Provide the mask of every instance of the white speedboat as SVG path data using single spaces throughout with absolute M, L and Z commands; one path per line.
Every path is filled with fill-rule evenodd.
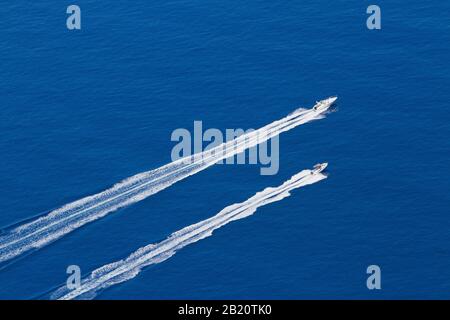
M 326 99 L 316 102 L 315 106 L 313 108 L 314 111 L 319 112 L 323 112 L 329 109 L 334 103 L 337 99 L 337 97 L 335 96 L 333 96 Z
M 328 163 L 318 163 L 320 164 L 316 164 L 311 172 L 311 174 L 316 174 L 320 173 L 324 170 L 325 170 L 328 165 Z

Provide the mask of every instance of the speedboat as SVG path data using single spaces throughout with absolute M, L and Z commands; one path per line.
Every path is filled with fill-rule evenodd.
M 328 163 L 324 162 L 326 163 L 322 163 L 316 164 L 311 172 L 312 175 L 320 173 L 324 170 L 325 170 L 328 165 Z
M 315 107 L 314 105 L 313 110 L 319 112 L 323 112 L 329 109 L 334 103 L 337 99 L 337 97 L 335 96 L 333 96 L 326 99 L 316 102 Z

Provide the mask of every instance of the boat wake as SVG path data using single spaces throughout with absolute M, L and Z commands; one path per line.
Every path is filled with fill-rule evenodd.
M 166 239 L 156 244 L 152 244 L 139 249 L 123 260 L 106 265 L 93 271 L 89 276 L 82 280 L 80 285 L 77 289 L 70 290 L 65 286 L 58 289 L 51 295 L 51 299 L 65 300 L 80 299 L 93 299 L 99 291 L 106 288 L 133 278 L 139 273 L 143 267 L 165 261 L 182 248 L 212 235 L 213 231 L 233 221 L 247 217 L 251 215 L 260 207 L 283 199 L 289 196 L 291 190 L 315 183 L 326 178 L 324 174 L 320 173 L 312 174 L 312 170 L 303 170 L 279 186 L 274 188 L 267 188 L 261 192 L 259 192 L 244 202 L 232 205 L 225 208 L 214 216 L 195 224 L 186 227 L 173 233 Z
M 0 236 L 0 263 L 16 258 L 27 252 L 41 248 L 88 223 L 98 219 L 118 209 L 142 200 L 160 191 L 185 178 L 201 171 L 224 159 L 233 156 L 270 139 L 286 131 L 308 122 L 323 118 L 323 113 L 317 112 L 311 109 L 298 109 L 286 117 L 265 126 L 257 130 L 242 135 L 231 141 L 222 144 L 214 148 L 175 161 L 156 169 L 135 175 L 120 182 L 105 191 L 81 199 L 58 208 L 45 215 L 13 228 Z

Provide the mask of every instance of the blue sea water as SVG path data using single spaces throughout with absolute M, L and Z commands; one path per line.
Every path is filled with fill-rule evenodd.
M 280 136 L 280 170 L 276 176 L 261 176 L 257 165 L 216 165 L 138 203 L 115 212 L 0 270 L 0 299 L 31 299 L 50 291 L 66 281 L 66 266 L 76 263 L 86 275 L 95 268 L 123 258 L 141 246 L 160 241 L 175 230 L 214 215 L 227 205 L 243 201 L 268 186 L 277 186 L 297 172 L 318 162 L 329 161 L 329 179 L 294 192 L 291 197 L 259 209 L 254 215 L 216 230 L 213 236 L 185 248 L 165 262 L 147 268 L 134 279 L 104 290 L 97 299 L 240 298 L 294 299 L 311 298 L 379 299 L 384 298 L 450 298 L 450 167 L 450 89 L 450 3 L 443 1 L 376 1 L 382 11 L 382 30 L 366 29 L 366 8 L 372 2 L 351 0 L 279 2 L 257 0 L 241 1 L 106 1 L 76 0 L 82 11 L 82 31 L 68 31 L 65 24 L 67 6 L 73 3 L 44 0 L 36 2 L 4 2 L 0 11 L 0 94 L 1 100 L 0 123 L 0 227 L 6 227 L 104 189 L 125 178 L 170 162 L 171 134 L 175 128 L 193 128 L 193 120 L 201 120 L 206 128 L 257 128 L 282 117 L 300 106 L 312 106 L 315 100 L 338 94 L 338 111 L 324 119 L 292 130 Z M 366 288 L 366 267 L 373 264 L 381 266 L 383 289 L 370 291 Z

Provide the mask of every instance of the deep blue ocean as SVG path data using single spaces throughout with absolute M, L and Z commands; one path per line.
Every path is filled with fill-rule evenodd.
M 280 136 L 280 168 L 277 175 L 261 177 L 259 165 L 216 165 L 146 199 L 85 226 L 42 249 L 25 256 L 0 270 L 0 299 L 35 299 L 67 281 L 66 266 L 78 264 L 84 275 L 105 264 L 125 258 L 139 247 L 165 239 L 171 232 L 216 214 L 225 206 L 244 201 L 267 186 L 277 186 L 297 172 L 320 162 L 329 161 L 329 179 L 292 192 L 291 198 L 260 208 L 254 215 L 221 228 L 210 237 L 182 249 L 169 260 L 144 269 L 136 278 L 100 292 L 97 299 L 305 299 L 450 298 L 450 102 L 450 3 L 445 1 L 358 1 L 354 0 L 277 2 L 257 0 L 241 1 L 162 1 L 158 0 L 114 1 L 77 0 L 72 2 L 43 0 L 34 2 L 14 1 L 2 3 L 0 11 L 0 204 L 0 228 L 5 228 L 91 194 L 97 193 L 132 175 L 169 163 L 174 142 L 169 139 L 174 128 L 192 129 L 194 120 L 202 120 L 205 128 L 257 128 L 283 117 L 300 106 L 311 107 L 316 101 L 337 94 L 339 110 L 320 120 L 294 129 Z M 72 3 L 81 6 L 82 30 L 70 31 L 66 28 L 66 7 Z M 372 3 L 381 7 L 382 30 L 368 30 L 366 8 Z M 382 290 L 368 290 L 366 267 L 375 264 L 381 267 Z

